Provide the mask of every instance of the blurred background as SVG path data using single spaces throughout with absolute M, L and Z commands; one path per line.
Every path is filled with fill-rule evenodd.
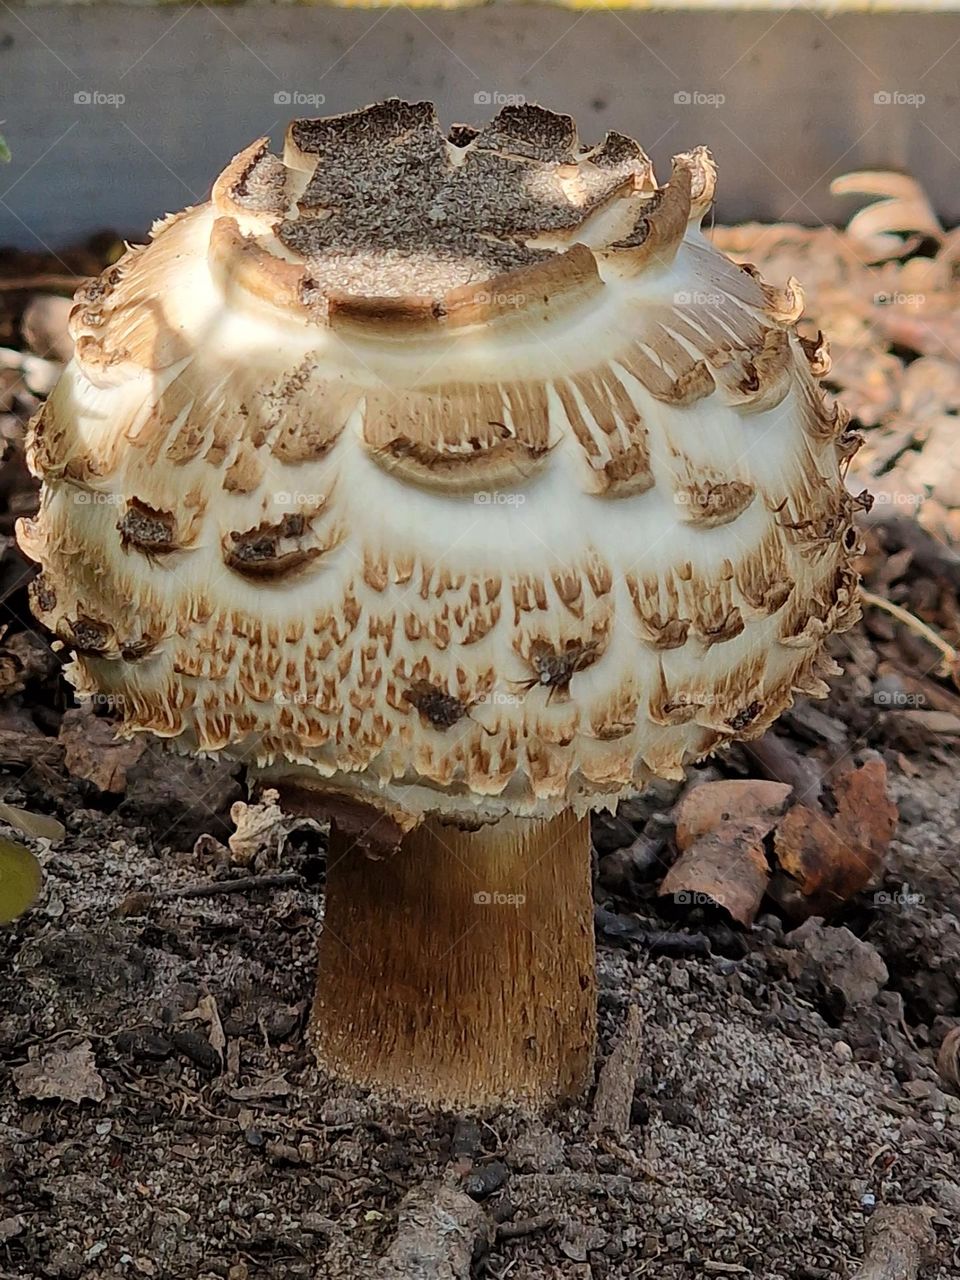
M 507 101 L 533 101 L 574 114 L 587 141 L 614 127 L 635 136 L 662 167 L 672 154 L 705 142 L 717 156 L 721 178 L 717 213 L 720 220 L 840 221 L 849 207 L 829 196 L 831 177 L 858 168 L 905 168 L 921 181 L 942 218 L 960 219 L 960 42 L 960 21 L 953 0 L 916 0 L 911 4 L 686 2 L 663 0 L 657 5 L 379 5 L 340 8 L 324 5 L 70 4 L 0 8 L 0 118 L 13 158 L 0 175 L 0 245 L 54 246 L 107 225 L 124 235 L 141 235 L 156 215 L 204 198 L 225 159 L 262 133 L 279 140 L 288 118 L 342 112 L 390 95 L 434 100 L 446 123 L 483 121 Z

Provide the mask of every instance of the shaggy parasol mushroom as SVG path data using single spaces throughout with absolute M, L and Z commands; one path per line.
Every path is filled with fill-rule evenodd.
M 824 344 L 798 338 L 799 289 L 778 292 L 712 250 L 698 228 L 714 194 L 715 167 L 704 149 L 676 157 L 669 183 L 658 187 L 642 148 L 620 133 L 588 148 L 570 118 L 532 106 L 507 107 L 487 126 L 442 132 L 432 105 L 391 101 L 343 116 L 291 124 L 282 161 L 260 140 L 230 163 L 206 203 L 159 222 L 151 239 L 78 293 L 72 322 L 77 354 L 34 426 L 30 458 L 44 485 L 40 516 L 20 526 L 21 547 L 43 567 L 32 596 L 38 614 L 73 651 L 76 687 L 115 696 L 125 730 L 159 733 L 186 751 L 234 755 L 277 789 L 287 809 L 332 817 L 326 912 L 312 1033 L 320 1062 L 343 1077 L 431 1102 L 476 1104 L 514 1098 L 537 1106 L 580 1091 L 591 1067 L 595 1014 L 587 815 L 737 738 L 759 735 L 797 693 L 824 693 L 824 637 L 857 617 L 855 504 L 840 476 L 856 442 L 842 413 L 826 408 L 816 381 L 829 366 Z

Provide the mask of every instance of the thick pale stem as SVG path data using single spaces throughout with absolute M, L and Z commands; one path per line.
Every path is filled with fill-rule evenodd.
M 435 1106 L 480 1106 L 510 1101 L 540 1108 L 582 1092 L 592 1067 L 595 1035 L 595 960 L 587 820 L 567 814 L 551 821 L 507 820 L 471 833 L 432 820 L 407 835 L 396 854 L 374 861 L 335 828 L 331 834 L 326 903 L 312 1031 L 318 1060 L 334 1076 Z

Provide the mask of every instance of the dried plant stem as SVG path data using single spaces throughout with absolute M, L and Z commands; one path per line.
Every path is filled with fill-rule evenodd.
M 863 603 L 880 609 L 888 613 L 924 639 L 943 654 L 946 663 L 952 667 L 960 661 L 960 652 L 941 637 L 930 627 L 908 611 L 886 599 L 871 592 L 861 589 L 861 598 Z

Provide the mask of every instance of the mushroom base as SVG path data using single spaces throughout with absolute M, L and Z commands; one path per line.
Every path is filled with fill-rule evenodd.
M 397 852 L 379 861 L 364 854 L 349 835 L 331 830 L 325 920 L 320 946 L 318 985 L 311 1028 L 318 1063 L 334 1076 L 427 1105 L 457 1107 L 511 1103 L 540 1109 L 583 1092 L 592 1069 L 596 1027 L 595 953 L 589 853 L 589 819 L 567 813 L 548 821 L 508 819 L 472 832 L 431 820 L 407 834 Z

